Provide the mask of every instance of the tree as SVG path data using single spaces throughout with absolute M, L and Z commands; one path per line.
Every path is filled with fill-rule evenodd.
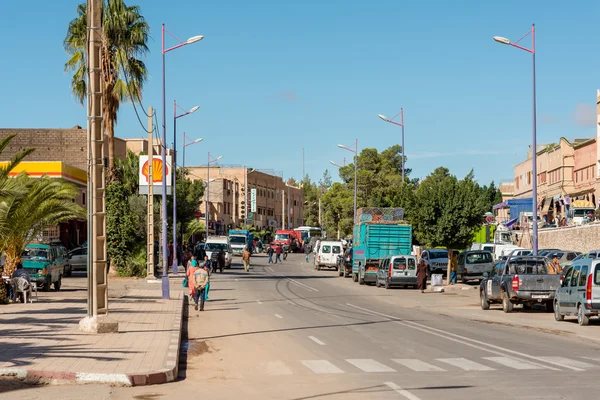
M 324 172 L 322 179 L 319 182 L 319 188 L 321 191 L 321 193 L 323 193 L 331 188 L 331 187 L 333 183 L 331 176 L 327 168 Z
M 449 256 L 448 275 L 448 281 L 450 274 L 450 262 L 453 250 L 467 247 L 473 239 L 474 231 L 481 225 L 481 218 L 485 211 L 486 199 L 474 180 L 472 171 L 462 181 L 450 174 L 447 168 L 439 167 L 420 184 L 414 194 L 413 204 L 410 213 L 410 219 L 417 241 L 430 247 L 444 246 L 448 251 Z
M 8 178 L 11 171 L 26 157 L 36 150 L 33 148 L 26 148 L 18 153 L 5 165 L 0 167 L 0 201 L 13 196 L 23 189 L 13 184 L 15 182 Z M 10 143 L 16 136 L 16 134 L 11 134 L 0 140 L 0 156 Z
M 138 6 L 127 6 L 123 0 L 102 0 L 102 46 L 101 51 L 102 87 L 103 95 L 102 110 L 106 132 L 108 139 L 109 180 L 112 180 L 115 167 L 115 156 L 114 139 L 118 113 L 121 103 L 130 99 L 137 99 L 141 98 L 143 86 L 148 76 L 145 64 L 141 59 L 148 51 L 147 43 L 149 36 L 149 26 L 142 15 Z M 70 56 L 69 60 L 65 63 L 65 70 L 73 73 L 71 88 L 74 95 L 83 104 L 87 94 L 87 40 L 88 36 L 87 27 L 87 6 L 85 2 L 77 6 L 77 15 L 69 24 L 64 42 L 64 48 Z
M 303 191 L 304 204 L 303 213 L 304 224 L 307 226 L 312 226 L 314 227 L 319 226 L 319 218 L 318 220 L 319 212 L 319 191 L 315 183 L 311 182 L 310 178 L 307 174 L 301 183 Z
M 0 232 L 0 252 L 5 252 L 6 256 L 4 274 L 11 275 L 17 263 L 21 262 L 21 256 L 26 245 L 38 237 L 45 229 L 76 218 L 85 218 L 85 209 L 73 202 L 79 192 L 76 186 L 59 179 L 43 176 L 39 178 L 31 178 L 23 173 L 14 179 L 15 186 L 26 188 L 20 194 L 4 198 L 0 203 L 0 224 L 3 228 Z
M 176 191 L 177 199 L 177 232 L 181 232 L 181 226 L 186 227 L 189 223 L 195 219 L 195 213 L 199 210 L 202 203 L 202 198 L 204 194 L 205 184 L 200 180 L 192 180 L 187 177 L 187 170 L 185 179 L 182 179 L 181 174 L 181 169 L 178 169 L 176 175 L 176 183 L 177 187 Z M 167 198 L 167 208 L 172 211 L 172 195 Z M 168 214 L 169 225 L 172 226 L 172 212 Z M 172 232 L 168 232 L 170 238 L 172 239 Z

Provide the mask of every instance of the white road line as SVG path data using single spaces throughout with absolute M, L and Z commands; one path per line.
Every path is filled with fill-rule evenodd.
M 264 367 L 265 374 L 271 376 L 276 376 L 293 375 L 292 371 L 281 361 L 270 361 L 265 364 Z
M 597 367 L 595 365 L 581 361 L 576 360 L 564 357 L 554 356 L 548 356 L 544 357 L 538 357 L 547 362 L 555 362 L 560 364 L 568 368 L 571 368 L 580 371 L 584 371 L 589 368 Z
M 387 366 L 372 359 L 346 359 L 344 360 L 365 372 L 373 373 L 384 372 L 395 372 L 397 371 Z
M 419 397 L 404 389 L 392 382 L 384 382 L 384 384 L 397 393 L 410 400 L 421 400 Z
M 309 336 L 307 337 L 316 343 L 320 345 L 324 345 L 326 344 L 317 338 L 313 336 Z
M 444 369 L 417 359 L 393 359 L 392 361 L 404 366 L 414 371 L 419 372 L 445 371 Z
M 280 319 L 284 319 L 283 318 L 282 316 L 278 314 L 274 314 L 274 316 Z
M 274 272 L 274 270 L 270 267 L 267 267 L 265 268 L 271 272 Z
M 496 369 L 490 367 L 480 364 L 465 358 L 445 358 L 443 359 L 437 359 L 438 361 L 446 363 L 452 365 L 461 369 L 465 371 L 492 371 Z
M 261 305 L 263 304 L 262 301 L 258 300 L 257 299 L 257 303 Z
M 348 306 L 366 312 L 393 320 L 399 324 L 408 327 L 464 345 L 491 353 L 500 356 L 504 356 L 508 353 L 514 354 L 518 359 L 518 356 L 538 361 L 538 363 L 531 363 L 549 370 L 559 371 L 563 368 L 579 371 L 579 369 L 538 357 L 494 345 L 442 330 L 425 325 L 410 321 L 403 321 L 396 317 L 384 314 L 348 303 L 345 304 Z M 540 362 L 556 366 L 552 367 L 546 365 L 540 364 Z
M 317 374 L 340 374 L 345 372 L 330 362 L 326 360 L 304 360 L 300 362 Z
M 516 359 L 511 357 L 483 357 L 483 359 L 487 360 L 518 370 L 525 370 L 540 369 L 544 369 L 537 365 L 521 360 Z
M 310 286 L 304 284 L 293 279 L 280 275 L 277 276 L 288 281 L 296 285 L 308 290 L 318 292 L 319 290 Z

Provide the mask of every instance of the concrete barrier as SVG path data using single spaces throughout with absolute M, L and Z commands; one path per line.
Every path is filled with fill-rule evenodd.
M 555 248 L 583 252 L 587 252 L 600 249 L 600 223 L 596 222 L 591 224 L 539 230 L 538 235 L 538 248 Z

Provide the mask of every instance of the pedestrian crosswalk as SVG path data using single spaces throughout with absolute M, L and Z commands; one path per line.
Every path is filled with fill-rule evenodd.
M 571 358 L 554 356 L 541 356 L 531 360 L 523 358 L 506 356 L 495 356 L 491 357 L 480 357 L 475 359 L 461 358 L 440 358 L 427 360 L 417 359 L 400 359 L 378 360 L 373 359 L 301 360 L 295 362 L 271 361 L 262 364 L 262 372 L 267 375 L 272 376 L 292 375 L 298 373 L 329 374 L 360 373 L 406 373 L 411 372 L 444 373 L 461 371 L 468 372 L 486 372 L 500 370 L 525 371 L 530 370 L 559 369 L 567 371 L 584 371 L 592 369 L 600 369 L 600 358 L 597 364 L 593 364 L 589 357 L 575 357 Z

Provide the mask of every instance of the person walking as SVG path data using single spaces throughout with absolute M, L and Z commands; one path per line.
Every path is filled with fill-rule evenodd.
M 194 256 L 192 256 L 189 267 L 187 268 L 186 275 L 188 280 L 188 284 L 190 299 L 194 299 L 194 293 L 195 289 L 193 276 L 194 274 L 198 269 L 198 265 L 197 261 Z
M 309 263 L 310 261 L 310 255 L 311 251 L 312 251 L 309 243 L 305 243 L 304 246 L 305 259 L 306 263 Z
M 242 258 L 244 269 L 247 272 L 249 272 L 250 262 L 251 253 L 249 249 L 247 248 L 245 248 L 243 253 Z
M 417 277 L 418 289 L 420 289 L 423 294 L 427 287 L 427 267 L 424 260 L 421 260 L 417 268 Z
M 281 244 L 278 244 L 275 250 L 276 255 L 275 264 L 276 264 L 279 262 L 277 261 L 282 262 L 281 258 L 282 250 Z
M 209 282 L 209 278 L 208 269 L 206 263 L 202 268 L 197 270 L 193 275 L 193 281 L 195 290 L 194 294 L 195 310 L 204 311 L 205 297 L 206 293 L 206 287 Z
M 267 254 L 269 258 L 268 263 L 271 264 L 273 263 L 273 257 L 274 251 L 272 247 L 270 245 L 267 249 Z
M 458 263 L 457 258 L 457 254 L 453 252 L 452 255 L 451 263 L 450 278 L 450 284 L 452 285 L 457 283 L 457 265 Z

